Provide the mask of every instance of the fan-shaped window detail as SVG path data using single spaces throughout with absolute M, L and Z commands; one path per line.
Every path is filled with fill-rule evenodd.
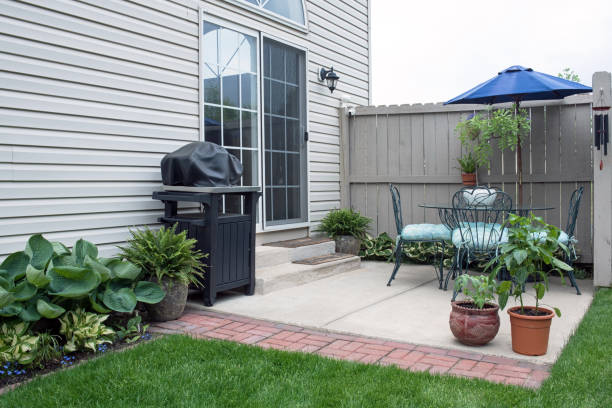
M 244 3 L 248 3 L 264 12 L 273 13 L 298 24 L 304 27 L 305 23 L 305 12 L 303 2 L 302 0 L 238 0 Z

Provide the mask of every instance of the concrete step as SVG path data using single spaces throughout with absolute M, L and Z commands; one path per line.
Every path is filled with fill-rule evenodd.
M 256 247 L 255 256 L 255 263 L 257 272 L 263 268 L 267 268 L 292 262 L 314 257 L 327 255 L 335 253 L 335 241 L 326 241 L 309 245 L 301 246 L 294 248 L 290 248 L 264 245 Z
M 347 258 L 332 261 L 316 265 L 309 265 L 290 263 L 290 262 L 263 268 L 257 268 L 256 273 L 256 286 L 255 293 L 259 295 L 268 294 L 272 292 L 292 287 L 303 285 L 307 283 L 341 273 L 361 268 L 361 261 L 359 256 L 352 256 Z

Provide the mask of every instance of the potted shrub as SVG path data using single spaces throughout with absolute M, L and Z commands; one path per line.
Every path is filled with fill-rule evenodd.
M 186 231 L 176 234 L 176 225 L 170 228 L 163 227 L 156 231 L 148 228 L 130 231 L 131 237 L 128 241 L 128 246 L 120 248 L 123 257 L 141 268 L 150 281 L 158 283 L 166 293 L 165 297 L 159 304 L 145 304 L 150 320 L 161 321 L 173 320 L 181 316 L 186 305 L 189 284 L 199 285 L 204 272 L 201 260 L 207 256 L 195 248 L 196 240 L 187 238 Z
M 324 232 L 331 238 L 335 240 L 336 246 L 336 252 L 358 255 L 361 244 L 361 240 L 365 237 L 366 231 L 371 221 L 370 219 L 351 209 L 339 209 L 330 211 L 321 221 L 320 225 L 316 231 Z
M 472 276 L 465 274 L 457 278 L 455 285 L 456 290 L 462 290 L 467 299 L 453 302 L 449 322 L 452 333 L 461 343 L 472 346 L 479 346 L 487 344 L 497 335 L 500 325 L 500 321 L 498 313 L 499 307 L 491 302 L 493 300 L 497 285 L 495 279 L 491 276 L 482 275 L 476 276 Z
M 457 159 L 462 173 L 462 179 L 463 185 L 468 186 L 473 186 L 477 185 L 476 172 L 477 168 L 476 161 L 471 151 L 467 155 L 463 155 L 462 157 Z
M 495 265 L 490 276 L 495 276 L 505 268 L 513 280 L 502 282 L 497 289 L 499 306 L 503 310 L 510 295 L 521 304 L 507 310 L 510 316 L 512 340 L 512 348 L 516 353 L 528 355 L 544 355 L 547 351 L 549 333 L 552 319 L 555 314 L 560 317 L 562 312 L 557 308 L 550 309 L 539 306 L 548 288 L 548 275 L 545 269 L 559 273 L 563 282 L 563 271 L 573 270 L 570 266 L 555 257 L 554 253 L 559 250 L 568 253 L 568 248 L 558 240 L 560 233 L 559 229 L 551 225 L 546 224 L 540 217 L 536 217 L 532 214 L 528 217 L 522 217 L 510 214 L 508 241 L 500 246 L 499 255 L 487 264 L 487 269 Z M 530 277 L 533 282 L 533 288 L 535 292 L 535 306 L 525 306 L 523 298 L 525 287 Z

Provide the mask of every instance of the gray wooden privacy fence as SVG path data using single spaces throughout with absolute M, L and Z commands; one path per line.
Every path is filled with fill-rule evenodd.
M 456 160 L 461 155 L 461 147 L 455 127 L 470 114 L 483 110 L 483 105 L 464 105 L 418 104 L 397 106 L 357 107 L 349 116 L 347 108 L 341 108 L 342 165 L 341 170 L 341 198 L 343 207 L 351 207 L 374 220 L 370 232 L 373 236 L 387 231 L 392 236 L 396 235 L 388 183 L 396 184 L 400 190 L 404 223 L 440 223 L 436 210 L 420 208 L 421 203 L 449 203 L 454 192 L 462 187 L 460 170 Z M 522 104 L 529 112 L 531 123 L 531 133 L 523 146 L 523 179 L 524 205 L 554 207 L 553 210 L 535 212 L 549 223 L 564 228 L 567 222 L 569 201 L 572 191 L 582 185 L 585 189 L 576 226 L 576 235 L 582 262 L 592 263 L 593 212 L 592 207 L 593 161 L 599 162 L 598 153 L 592 154 L 591 95 L 578 95 L 561 101 L 529 102 Z M 517 195 L 515 151 L 500 152 L 495 146 L 489 169 L 479 169 L 478 183 L 496 187 L 510 194 L 515 202 Z

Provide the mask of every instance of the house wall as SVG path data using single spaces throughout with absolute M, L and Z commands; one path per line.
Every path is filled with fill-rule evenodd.
M 82 236 L 98 244 L 105 254 L 127 238 L 129 226 L 155 223 L 162 207 L 149 196 L 161 184 L 158 164 L 163 155 L 188 142 L 199 140 L 198 39 L 199 5 L 204 13 L 258 30 L 308 49 L 309 159 L 310 219 L 315 223 L 331 208 L 338 207 L 340 202 L 338 105 L 340 94 L 351 95 L 356 104 L 367 104 L 369 99 L 368 0 L 307 0 L 309 33 L 292 28 L 223 0 L 206 1 L 96 0 L 24 0 L 0 2 L 0 256 L 22 249 L 30 233 L 43 233 L 49 239 L 72 243 Z M 332 65 L 342 78 L 334 95 L 316 79 L 319 67 Z

